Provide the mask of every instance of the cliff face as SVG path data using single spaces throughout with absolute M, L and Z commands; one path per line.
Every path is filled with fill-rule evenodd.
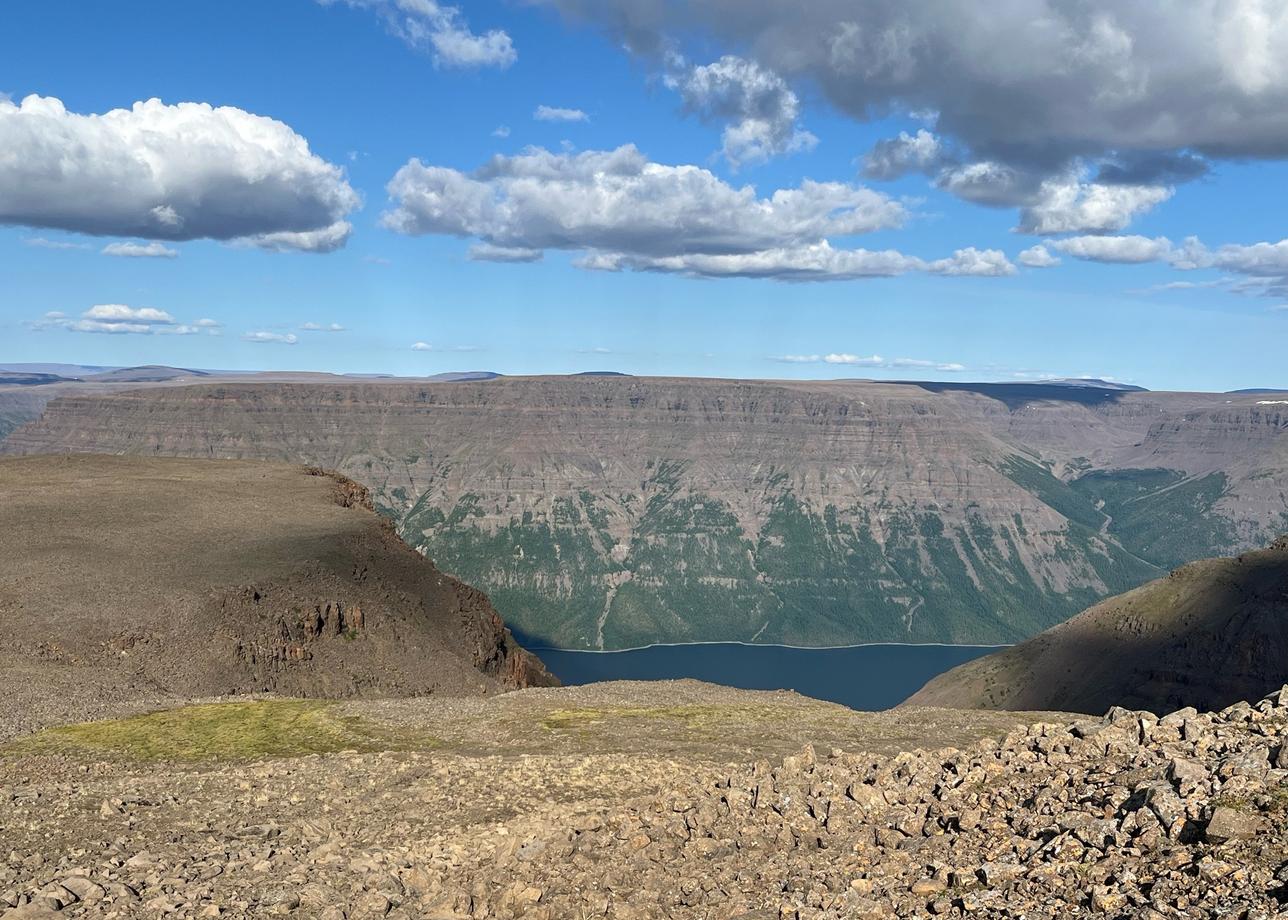
M 266 383 L 202 385 L 56 400 L 39 421 L 14 431 L 2 446 L 13 453 L 76 450 L 226 458 L 265 458 L 333 467 L 364 483 L 407 540 L 451 573 L 487 591 L 508 623 L 540 642 L 570 647 L 624 647 L 650 642 L 718 639 L 818 645 L 871 641 L 1007 642 L 1023 639 L 1104 597 L 1144 582 L 1179 562 L 1262 542 L 1288 519 L 1286 442 L 1264 425 L 1217 458 L 1195 417 L 1256 411 L 1255 399 L 1179 394 L 1079 392 L 1053 387 L 940 389 L 859 382 L 791 383 L 621 378 L 531 378 L 469 383 Z
M 1163 712 L 1183 707 L 1218 708 L 1240 700 L 1257 698 L 1288 681 L 1288 536 L 1261 551 L 1191 563 L 1164 578 L 1102 603 L 1023 644 L 963 665 L 931 681 L 904 704 L 994 709 L 1046 708 L 1094 713 L 1114 704 Z
M 554 683 L 539 661 L 518 647 L 483 594 L 440 573 L 373 512 L 366 489 L 341 476 L 281 465 L 69 455 L 0 460 L 0 553 L 6 561 L 0 580 L 0 625 L 7 639 L 0 671 L 40 681 L 46 671 L 65 684 L 69 673 L 90 693 L 98 685 L 133 688 L 135 692 L 197 696 L 252 692 L 331 697 L 472 693 Z

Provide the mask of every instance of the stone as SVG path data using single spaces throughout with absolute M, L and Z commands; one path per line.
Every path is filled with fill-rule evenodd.
M 1233 840 L 1245 840 L 1254 837 L 1265 829 L 1266 823 L 1261 817 L 1242 810 L 1226 806 L 1218 806 L 1214 811 L 1204 831 L 1204 837 L 1209 843 L 1220 844 Z

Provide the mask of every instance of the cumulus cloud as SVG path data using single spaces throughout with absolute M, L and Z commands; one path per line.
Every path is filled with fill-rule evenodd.
M 322 324 L 314 322 L 305 322 L 300 327 L 301 331 L 324 332 L 341 332 L 346 331 L 344 326 L 338 323 Z
M 123 236 L 170 242 L 206 238 L 285 249 L 328 250 L 343 244 L 350 230 L 343 217 L 360 204 L 341 169 L 310 152 L 307 141 L 285 124 L 235 108 L 195 103 L 166 104 L 154 99 L 100 115 L 71 114 L 58 99 L 32 95 L 17 105 L 0 101 L 0 219 L 0 224 L 22 225 L 104 236 Z
M 163 244 L 155 241 L 150 243 L 122 242 L 108 244 L 103 248 L 102 254 L 116 257 L 137 258 L 159 258 L 170 259 L 178 257 L 178 251 Z
M 496 67 L 503 69 L 516 63 L 518 56 L 511 37 L 504 30 L 494 29 L 480 35 L 472 31 L 459 8 L 439 3 L 434 0 L 318 0 L 324 7 L 344 2 L 349 7 L 372 10 L 382 18 L 391 32 L 412 48 L 430 52 L 437 66 L 464 68 Z
M 862 121 L 889 110 L 936 112 L 936 130 L 968 148 L 973 158 L 1047 170 L 1081 156 L 1137 159 L 1129 184 L 1155 184 L 1161 177 L 1148 175 L 1148 156 L 1187 153 L 1207 158 L 1288 156 L 1288 24 L 1280 0 L 1229 0 L 1223 3 L 1177 3 L 1167 0 L 1059 2 L 1055 0 L 1013 0 L 1004 10 L 972 0 L 813 0 L 809 3 L 736 3 L 731 0 L 692 0 L 683 4 L 641 0 L 541 0 L 573 16 L 611 28 L 635 53 L 662 56 L 678 37 L 705 39 L 719 47 L 754 49 L 757 62 L 789 79 L 810 80 L 841 110 Z M 1177 179 L 1176 161 L 1158 160 L 1168 183 Z
M 1090 261 L 1133 264 L 1151 262 L 1168 258 L 1174 252 L 1170 241 L 1162 237 L 1153 239 L 1137 235 L 1124 236 L 1080 236 L 1054 241 L 1048 244 L 1059 251 L 1078 259 Z
M 881 180 L 893 180 L 910 173 L 933 173 L 950 161 L 951 156 L 942 140 L 933 133 L 923 128 L 914 135 L 902 131 L 897 137 L 879 140 L 863 160 L 862 172 L 870 178 Z
M 58 329 L 70 332 L 107 334 L 172 335 L 218 334 L 219 325 L 212 320 L 204 319 L 191 324 L 179 323 L 169 312 L 149 307 L 136 308 L 120 304 L 104 304 L 91 307 L 75 319 L 60 311 L 47 312 L 43 318 L 29 325 L 35 330 Z
M 1022 209 L 1018 230 L 1024 232 L 1042 235 L 1065 233 L 1108 233 L 1123 230 L 1134 217 L 1149 210 L 1172 197 L 1174 191 L 1171 187 L 1135 185 L 1110 185 L 1081 182 L 1075 179 L 1052 179 L 1041 184 L 1037 197 Z
M 511 133 L 510 127 L 505 125 L 500 125 L 491 132 L 493 137 L 504 139 L 509 137 Z
M 538 121 L 571 123 L 576 122 L 588 122 L 590 119 L 588 114 L 580 109 L 553 107 L 544 104 L 538 106 L 534 111 L 533 118 Z
M 753 61 L 734 55 L 726 55 L 708 65 L 692 66 L 674 54 L 669 60 L 669 72 L 664 79 L 667 85 L 679 93 L 687 109 L 706 119 L 728 122 L 723 130 L 723 155 L 732 166 L 765 161 L 774 156 L 810 150 L 818 144 L 817 137 L 797 125 L 800 114 L 800 101 L 783 78 Z
M 243 334 L 242 340 L 253 343 L 294 345 L 299 341 L 297 336 L 291 333 L 279 333 L 267 331 L 254 331 Z
M 1046 246 L 1039 244 L 1020 252 L 1016 259 L 1023 265 L 1032 268 L 1047 268 L 1061 264 L 1061 260 L 1050 252 Z
M 904 358 L 888 359 L 879 355 L 864 356 L 840 352 L 822 354 L 790 354 L 773 357 L 773 360 L 786 363 L 843 365 L 848 366 L 885 369 L 922 369 L 953 373 L 965 371 L 967 366 L 956 362 L 942 362 L 924 359 Z
M 574 154 L 532 149 L 513 157 L 497 156 L 472 174 L 410 160 L 387 186 L 394 206 L 383 215 L 384 225 L 400 233 L 451 235 L 479 240 L 471 256 L 494 260 L 531 260 L 546 249 L 582 252 L 577 264 L 585 269 L 662 271 L 710 277 L 729 276 L 766 277 L 795 280 L 860 278 L 920 271 L 949 275 L 1005 275 L 1015 271 L 1001 251 L 965 248 L 944 259 L 926 260 L 897 252 L 834 248 L 828 239 L 900 226 L 907 215 L 902 203 L 859 185 L 807 181 L 762 197 L 750 186 L 734 187 L 701 167 L 658 165 L 629 145 L 610 151 L 590 151 Z
M 1235 293 L 1278 298 L 1288 296 L 1288 239 L 1275 242 L 1266 241 L 1249 244 L 1225 244 L 1212 249 L 1194 236 L 1177 244 L 1164 237 L 1150 238 L 1139 236 L 1080 236 L 1051 242 L 1046 244 L 1076 258 L 1097 262 L 1128 263 L 1164 262 L 1181 271 L 1214 269 L 1226 272 L 1227 277 L 1213 281 L 1194 282 L 1182 281 L 1159 286 L 1154 289 L 1173 289 L 1223 285 Z

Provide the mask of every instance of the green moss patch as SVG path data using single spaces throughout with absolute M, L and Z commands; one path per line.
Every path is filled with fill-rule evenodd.
M 166 761 L 253 760 L 347 751 L 369 752 L 426 749 L 436 745 L 434 738 L 383 728 L 355 716 L 343 715 L 333 702 L 313 700 L 264 700 L 188 706 L 124 719 L 83 723 L 48 729 L 2 748 L 6 754 L 27 754 L 73 752 L 97 754 L 107 758 Z

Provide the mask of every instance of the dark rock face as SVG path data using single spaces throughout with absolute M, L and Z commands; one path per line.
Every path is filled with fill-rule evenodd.
M 1192 563 L 1159 580 L 1105 602 L 1027 642 L 961 666 L 929 682 L 907 704 L 1000 709 L 1045 709 L 1092 712 L 1117 704 L 1163 712 L 1183 706 L 1211 709 L 1259 696 L 1288 680 L 1288 538 L 1279 538 L 1266 550 Z
M 0 488 L 9 499 L 0 508 L 0 553 L 6 561 L 0 580 L 0 623 L 7 638 L 4 658 L 22 664 L 23 681 L 31 681 L 33 662 L 83 674 L 87 693 L 103 682 L 144 692 L 193 696 L 266 691 L 291 695 L 336 697 L 480 692 L 556 683 L 539 662 L 517 645 L 484 594 L 445 575 L 405 544 L 373 510 L 366 489 L 342 476 L 294 467 L 242 462 L 96 457 L 23 458 L 0 462 Z

